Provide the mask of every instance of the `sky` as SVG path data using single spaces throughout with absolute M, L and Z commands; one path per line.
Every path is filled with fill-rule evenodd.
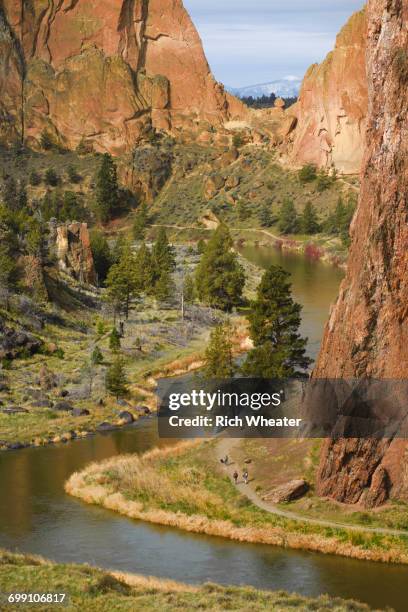
M 321 61 L 334 45 L 336 35 L 352 13 L 362 8 L 365 0 L 184 0 L 185 6 L 189 12 L 201 36 L 209 63 L 216 78 L 227 86 L 239 87 L 278 80 L 290 76 L 302 77 L 310 64 Z

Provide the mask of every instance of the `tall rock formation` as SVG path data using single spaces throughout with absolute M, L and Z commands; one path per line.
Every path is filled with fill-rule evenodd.
M 352 225 L 352 243 L 346 277 L 341 287 L 339 297 L 330 317 L 314 376 L 318 378 L 408 378 L 408 27 L 408 3 L 404 0 L 368 0 L 368 44 L 367 57 L 369 106 L 366 149 L 362 173 L 362 186 L 358 209 Z M 323 451 L 318 478 L 318 493 L 341 501 L 376 505 L 389 495 L 408 498 L 408 442 L 399 439 L 375 440 L 353 440 L 327 441 Z
M 167 131 L 204 124 L 215 126 L 246 112 L 244 106 L 234 99 L 214 80 L 204 54 L 199 36 L 181 0 L 167 0 L 164 7 L 162 0 L 0 0 L 0 120 L 5 131 L 3 116 L 13 126 L 6 129 L 11 136 L 15 130 L 30 144 L 35 144 L 44 128 L 59 142 L 71 148 L 76 146 L 84 139 L 95 146 L 96 150 L 117 154 L 131 150 L 152 126 Z
M 365 121 L 367 112 L 367 83 L 365 58 L 367 34 L 366 12 L 363 10 L 353 15 L 338 35 L 335 48 L 320 65 L 316 64 L 311 66 L 305 76 L 297 105 L 287 111 L 289 115 L 295 115 L 297 119 L 297 127 L 292 135 L 293 147 L 290 155 L 292 162 L 301 165 L 310 163 L 329 168 L 333 166 L 340 172 L 348 174 L 360 172 L 364 148 Z

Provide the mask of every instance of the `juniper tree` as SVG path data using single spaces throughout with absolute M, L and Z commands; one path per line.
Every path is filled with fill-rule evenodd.
M 249 316 L 250 328 L 250 335 L 255 347 L 249 352 L 242 371 L 249 376 L 265 378 L 284 378 L 294 376 L 299 370 L 306 370 L 312 361 L 305 355 L 307 340 L 299 334 L 302 306 L 293 300 L 291 291 L 290 274 L 280 267 L 272 265 L 264 274 L 257 291 L 257 296 L 254 302 Z
M 112 264 L 112 256 L 108 242 L 103 233 L 95 229 L 91 231 L 90 238 L 91 249 L 93 257 L 96 272 L 97 272 L 99 283 L 104 284 Z
M 128 393 L 128 380 L 126 374 L 124 362 L 122 357 L 118 355 L 114 361 L 108 369 L 106 373 L 105 384 L 107 390 L 118 399 L 127 395 Z
M 207 378 L 231 378 L 234 374 L 234 366 L 232 344 L 232 328 L 231 324 L 228 320 L 227 322 L 216 326 L 211 333 L 209 343 L 205 353 L 205 360 L 204 373 Z
M 104 153 L 102 160 L 101 165 L 97 174 L 96 181 L 96 211 L 98 216 L 102 222 L 106 222 L 112 218 L 113 214 L 118 207 L 119 203 L 119 192 L 116 166 L 111 156 L 107 153 Z
M 144 201 L 137 211 L 135 215 L 133 226 L 133 236 L 135 240 L 142 240 L 145 238 L 146 228 L 148 221 L 148 210 L 147 205 Z
M 278 228 L 281 233 L 286 234 L 293 234 L 299 232 L 299 221 L 295 206 L 293 200 L 289 198 L 285 198 L 282 204 L 281 209 L 279 215 Z
M 320 232 L 320 226 L 317 215 L 316 211 L 312 203 L 309 200 L 305 205 L 302 216 L 301 221 L 301 225 L 302 231 L 306 234 L 314 234 Z
M 220 225 L 207 244 L 195 274 L 195 283 L 199 299 L 209 306 L 228 312 L 241 303 L 243 290 L 245 283 L 245 274 L 238 261 L 237 255 L 232 249 L 233 243 L 228 228 L 224 225 Z
M 109 339 L 109 345 L 110 349 L 114 352 L 118 352 L 121 348 L 121 344 L 120 335 L 116 327 L 117 326 L 114 326 L 111 332 Z
M 119 261 L 111 266 L 106 280 L 107 292 L 107 298 L 113 307 L 115 314 L 123 311 L 125 315 L 126 319 L 128 319 L 132 300 L 136 298 L 138 294 L 138 288 L 137 279 L 135 273 L 136 262 L 134 254 L 129 243 L 125 243 L 119 257 Z

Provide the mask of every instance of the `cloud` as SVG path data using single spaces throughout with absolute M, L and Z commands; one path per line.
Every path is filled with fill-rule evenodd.
M 184 0 L 184 4 L 189 11 L 202 38 L 207 56 L 216 78 L 231 86 L 242 86 L 284 78 L 288 74 L 303 75 L 310 64 L 321 60 L 333 47 L 336 34 L 352 13 L 363 6 L 363 0 L 334 0 L 324 3 L 320 0 L 257 0 Z

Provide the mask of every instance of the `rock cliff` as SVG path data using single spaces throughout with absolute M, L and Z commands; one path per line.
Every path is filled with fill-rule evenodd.
M 81 283 L 96 284 L 96 275 L 90 241 L 89 231 L 86 223 L 80 223 L 74 222 L 56 226 L 51 228 L 51 235 L 55 241 L 57 253 L 58 264 L 61 270 L 65 271 Z
M 368 43 L 367 60 L 369 103 L 366 148 L 362 172 L 362 186 L 358 209 L 352 225 L 352 242 L 347 273 L 326 329 L 320 356 L 314 373 L 314 377 L 352 378 L 356 377 L 391 378 L 408 378 L 408 70 L 408 4 L 399 0 L 369 0 L 367 9 L 368 21 Z M 343 440 L 327 442 L 323 451 L 318 478 L 318 492 L 344 502 L 377 505 L 389 496 L 408 498 L 408 446 L 405 440 L 389 439 L 385 440 Z
M 185 127 L 197 129 L 200 125 L 216 126 L 246 112 L 245 107 L 229 95 L 214 79 L 207 63 L 199 36 L 181 0 L 168 0 L 164 11 L 162 0 L 22 0 L 0 0 L 0 101 L 1 137 L 10 139 L 17 133 L 34 146 L 44 128 L 61 144 L 74 149 L 84 139 L 98 150 L 119 154 L 131 150 L 151 127 L 174 132 Z
M 290 155 L 291 161 L 300 165 L 310 163 L 329 168 L 333 166 L 342 173 L 356 173 L 360 171 L 364 147 L 365 122 L 367 111 L 367 84 L 365 56 L 367 35 L 366 11 L 363 10 L 353 15 L 338 35 L 335 48 L 320 65 L 315 64 L 310 67 L 303 81 L 298 103 L 286 112 L 297 119 L 297 126 L 292 134 L 293 146 Z

